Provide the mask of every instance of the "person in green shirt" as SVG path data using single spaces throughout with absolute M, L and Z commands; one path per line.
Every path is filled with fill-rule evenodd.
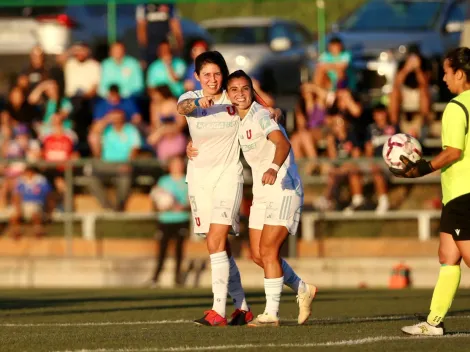
M 443 207 L 441 217 L 439 255 L 439 259 L 441 266 L 438 280 L 435 287 L 427 320 L 417 324 L 403 327 L 402 331 L 411 335 L 444 335 L 443 321 L 450 307 L 460 282 L 461 273 L 460 264 L 462 259 L 470 267 L 470 150 L 468 129 L 469 125 L 470 95 L 470 48 L 462 47 L 452 50 L 446 56 L 444 62 L 444 79 L 451 93 L 458 94 L 446 106 L 442 119 L 442 151 L 430 161 L 422 159 L 416 162 L 412 162 L 404 156 L 400 158 L 405 165 L 404 170 L 390 169 L 396 176 L 411 178 L 423 176 L 437 170 L 441 170 L 442 198 Z

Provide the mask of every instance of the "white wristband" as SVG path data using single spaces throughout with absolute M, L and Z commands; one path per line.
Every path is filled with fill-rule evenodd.
M 270 166 L 270 168 L 276 170 L 274 171 L 278 172 L 280 168 L 280 166 L 276 165 L 278 164 L 272 163 Z

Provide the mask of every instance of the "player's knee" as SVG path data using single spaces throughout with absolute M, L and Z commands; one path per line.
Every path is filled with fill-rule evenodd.
M 262 268 L 264 267 L 264 265 L 259 252 L 252 254 L 252 258 L 253 262 Z
M 271 264 L 271 263 L 279 260 L 278 250 L 275 248 L 271 246 L 261 246 L 260 249 L 260 256 L 264 267 L 265 266 Z
M 439 263 L 442 265 L 455 265 L 460 264 L 461 260 L 461 256 L 457 253 L 450 253 L 447 251 L 440 249 L 438 253 L 439 257 Z M 469 262 L 466 261 L 466 265 L 468 263 L 470 263 L 470 256 L 469 258 Z

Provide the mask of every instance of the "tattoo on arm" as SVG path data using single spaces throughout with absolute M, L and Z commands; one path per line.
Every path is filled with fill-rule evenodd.
M 188 115 L 193 112 L 196 108 L 196 106 L 194 103 L 195 99 L 185 99 L 177 104 L 177 110 L 179 114 L 184 115 Z

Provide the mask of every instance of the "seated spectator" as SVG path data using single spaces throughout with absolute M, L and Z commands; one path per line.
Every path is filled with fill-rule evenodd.
M 183 59 L 177 57 L 173 57 L 170 45 L 168 41 L 165 41 L 159 44 L 157 52 L 158 59 L 153 62 L 149 67 L 147 73 L 147 87 L 154 88 L 158 86 L 167 85 L 174 96 L 179 97 L 184 91 L 184 77 L 186 70 L 186 65 Z
M 135 126 L 126 122 L 125 112 L 121 110 L 115 110 L 99 121 L 97 130 L 101 136 L 100 152 L 102 161 L 109 163 L 115 163 L 115 165 L 109 165 L 100 163 L 92 166 L 92 176 L 89 184 L 90 192 L 97 197 L 98 200 L 105 209 L 123 210 L 131 188 L 132 182 L 132 171 L 131 167 L 128 163 L 136 157 L 141 145 L 141 140 L 139 132 Z M 116 183 L 117 200 L 115 208 L 112 206 L 106 196 L 102 180 L 111 179 L 112 177 Z
M 73 121 L 74 129 L 80 141 L 86 141 L 88 130 L 91 123 L 92 117 L 93 102 L 96 96 L 98 85 L 100 81 L 100 66 L 98 62 L 90 57 L 90 49 L 85 43 L 77 43 L 71 51 L 73 56 L 68 59 L 64 67 L 65 85 L 65 95 L 70 98 L 73 106 L 73 110 L 70 116 Z
M 49 167 L 45 169 L 44 174 L 50 184 L 54 186 L 58 196 L 57 203 L 62 204 L 66 188 L 66 184 L 64 178 L 65 165 L 68 161 L 79 158 L 79 154 L 76 150 L 77 138 L 76 134 L 72 130 L 64 128 L 63 117 L 59 114 L 54 114 L 51 119 L 50 125 L 50 132 L 47 134 L 42 136 L 41 140 L 42 144 L 43 160 L 50 162 L 57 162 L 61 163 L 55 167 Z
M 186 126 L 186 119 L 177 112 L 177 100 L 173 97 L 167 85 L 155 88 L 151 90 L 151 104 L 150 109 L 152 129 L 147 141 L 149 145 L 155 148 L 156 153 L 159 160 L 165 161 L 172 157 L 184 155 L 187 141 L 183 131 Z
M 184 90 L 189 91 L 200 90 L 201 86 L 200 81 L 196 79 L 195 74 L 195 61 L 196 57 L 208 50 L 208 44 L 204 41 L 196 41 L 192 46 L 190 55 L 192 60 L 191 64 L 187 67 L 186 72 L 184 83 Z
M 368 126 L 368 137 L 365 146 L 365 156 L 372 158 L 374 157 L 381 158 L 382 154 L 383 145 L 387 142 L 390 137 L 399 132 L 399 127 L 389 123 L 387 109 L 385 106 L 381 104 L 373 108 L 373 115 L 374 123 Z M 387 182 L 382 168 L 377 164 L 373 163 L 371 166 L 372 175 L 376 193 L 378 197 L 378 204 L 376 210 L 377 213 L 385 213 L 389 208 L 389 203 L 387 187 Z
M 26 167 L 25 163 L 19 160 L 23 159 L 32 162 L 40 159 L 41 153 L 40 143 L 36 140 L 32 139 L 28 127 L 25 125 L 17 125 L 15 128 L 3 128 L 3 139 L 1 147 L 1 157 L 12 161 L 8 163 L 3 171 L 5 178 L 0 187 L 0 202 L 6 204 L 10 194 L 12 192 L 16 179 L 22 174 Z
M 38 110 L 30 104 L 28 102 L 23 91 L 20 87 L 16 86 L 9 92 L 8 100 L 6 104 L 5 109 L 2 113 L 2 121 L 13 128 L 19 124 L 25 124 L 29 129 L 35 135 L 33 127 L 35 122 L 39 120 L 40 115 Z
M 301 94 L 295 110 L 296 122 L 297 131 L 291 136 L 291 143 L 294 154 L 297 159 L 305 157 L 309 158 L 311 162 L 307 166 L 306 173 L 310 175 L 317 166 L 314 160 L 318 157 L 317 148 L 317 143 L 325 138 L 328 131 L 327 120 L 326 122 L 327 114 L 326 109 L 331 104 L 331 100 L 334 99 L 334 93 L 329 92 L 314 84 L 304 84 L 301 88 Z
M 88 138 L 89 145 L 93 156 L 99 156 L 99 153 L 101 141 L 101 136 L 98 130 L 100 125 L 98 122 L 104 119 L 109 121 L 108 115 L 113 113 L 114 111 L 119 110 L 124 112 L 126 116 L 126 121 L 131 123 L 140 129 L 143 122 L 137 107 L 133 100 L 129 98 L 121 98 L 119 91 L 119 87 L 116 85 L 112 85 L 109 90 L 108 96 L 106 100 L 102 100 L 96 104 L 94 115 L 94 121 L 90 132 Z
M 432 68 L 430 62 L 422 56 L 417 46 L 410 46 L 406 59 L 399 64 L 398 71 L 393 84 L 393 88 L 390 97 L 389 111 L 391 123 L 396 124 L 400 123 L 399 119 L 401 112 L 420 112 L 422 119 L 426 120 L 429 117 L 431 105 L 430 84 L 431 72 Z M 415 136 L 418 136 L 421 125 L 415 131 L 405 131 Z
M 32 105 L 38 105 L 44 103 L 44 114 L 42 122 L 38 127 L 38 135 L 47 134 L 51 129 L 51 121 L 57 114 L 63 122 L 65 128 L 70 129 L 72 128 L 72 121 L 68 119 L 69 115 L 72 110 L 72 105 L 69 99 L 60 95 L 59 87 L 56 81 L 48 80 L 39 84 L 30 94 L 27 101 Z
M 351 62 L 351 53 L 345 49 L 343 43 L 340 38 L 334 37 L 329 41 L 327 51 L 320 55 L 316 68 L 314 78 L 314 83 L 322 88 L 335 91 L 339 87 L 347 88 L 346 87 L 352 88 L 349 79 L 353 78 L 348 75 L 350 60 Z
M 56 81 L 58 85 L 61 97 L 65 95 L 65 79 L 64 68 L 67 61 L 69 57 L 69 51 L 65 51 L 55 56 L 55 61 L 49 71 L 49 79 Z
M 27 94 L 33 90 L 36 86 L 45 80 L 49 78 L 49 72 L 45 65 L 45 55 L 41 47 L 37 46 L 31 50 L 30 55 L 30 61 L 28 67 L 21 72 L 17 78 L 16 84 Z
M 364 112 L 363 106 L 360 101 L 359 98 L 348 89 L 341 88 L 336 91 L 334 102 L 332 106 L 332 110 L 336 110 L 348 123 L 349 127 L 355 135 L 357 142 L 361 149 L 363 148 L 365 142 L 367 125 L 371 122 L 363 112 Z
M 349 183 L 350 189 L 352 196 L 352 202 L 344 211 L 353 211 L 359 209 L 364 203 L 362 182 L 359 167 L 349 159 L 360 157 L 361 152 L 355 136 L 347 121 L 338 114 L 333 118 L 331 131 L 327 136 L 327 155 L 333 161 L 328 176 L 327 187 L 324 196 L 318 201 L 316 206 L 322 210 L 328 210 L 332 208 L 333 201 L 335 197 L 335 192 L 339 190 L 339 185 L 346 179 Z
M 51 198 L 51 188 L 44 176 L 38 173 L 36 169 L 32 167 L 27 167 L 23 175 L 18 178 L 13 195 L 10 223 L 12 227 L 12 234 L 14 238 L 18 239 L 22 236 L 22 231 L 20 227 L 21 220 L 31 221 L 34 226 L 34 233 L 37 238 L 44 236 L 44 216 L 51 213 L 53 209 L 53 204 Z
M 108 97 L 109 89 L 112 85 L 118 85 L 120 94 L 122 98 L 138 97 L 144 93 L 144 74 L 138 60 L 130 56 L 126 55 L 126 49 L 123 43 L 117 42 L 110 47 L 110 57 L 104 60 L 101 65 L 101 81 L 99 87 L 99 95 L 104 98 Z

